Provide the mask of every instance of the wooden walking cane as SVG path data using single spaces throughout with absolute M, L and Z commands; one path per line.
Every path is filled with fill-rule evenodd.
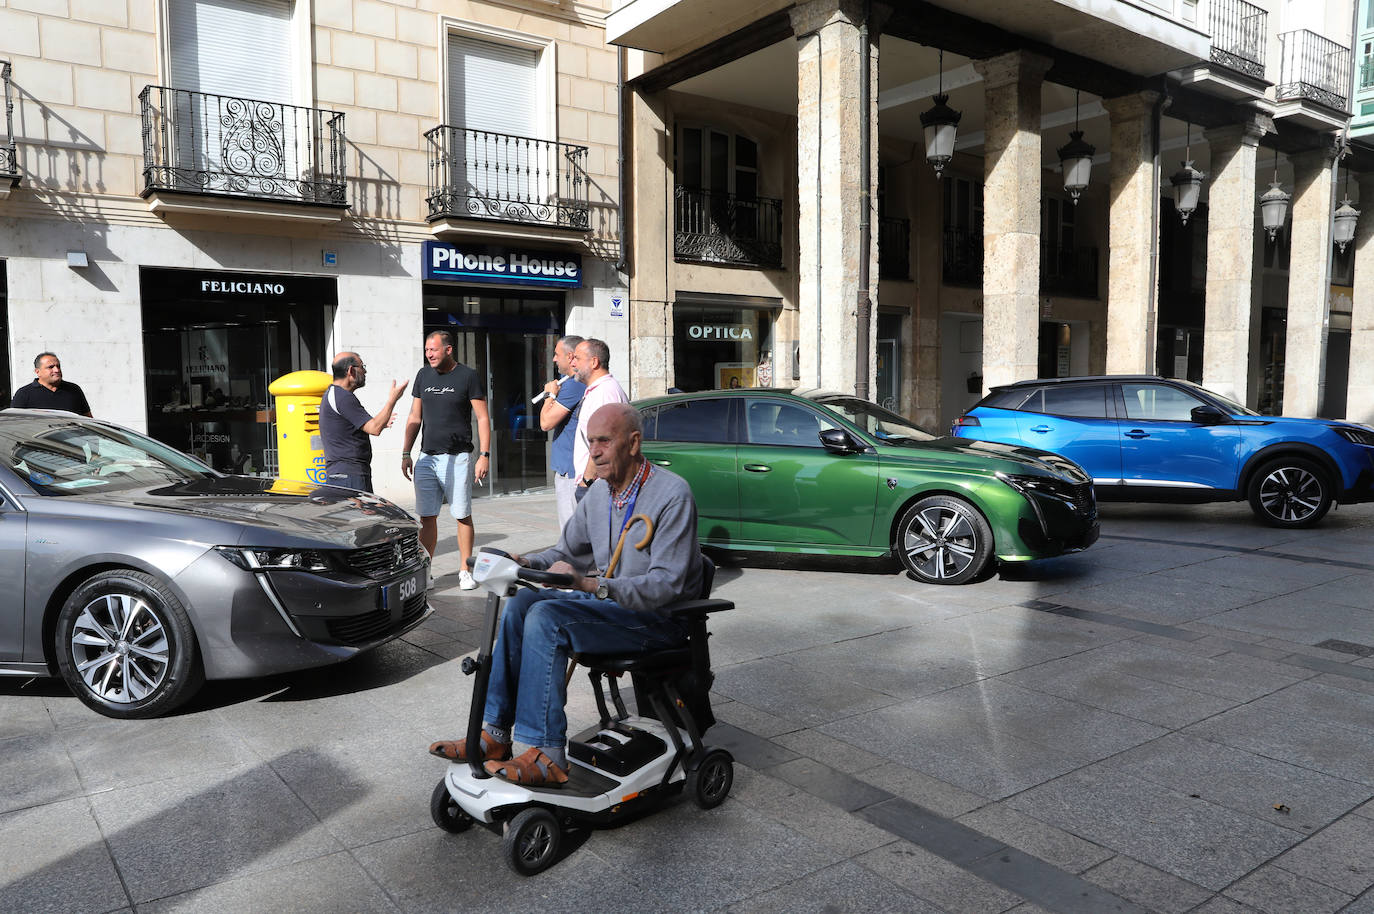
M 643 551 L 651 542 L 654 532 L 654 522 L 646 515 L 641 513 L 632 516 L 624 525 L 621 532 L 607 569 L 603 576 L 603 580 L 611 578 L 619 562 L 627 535 L 637 521 L 642 521 L 647 529 L 645 535 L 635 546 L 636 551 Z M 570 659 L 565 678 L 565 687 L 569 684 L 578 662 L 578 655 L 574 654 Z

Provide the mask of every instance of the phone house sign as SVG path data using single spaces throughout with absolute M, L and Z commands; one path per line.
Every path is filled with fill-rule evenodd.
M 555 288 L 579 288 L 582 283 L 581 255 L 560 252 L 536 251 L 484 245 L 460 246 L 430 241 L 423 244 L 424 265 L 422 275 L 424 279 L 476 283 L 509 284 Z

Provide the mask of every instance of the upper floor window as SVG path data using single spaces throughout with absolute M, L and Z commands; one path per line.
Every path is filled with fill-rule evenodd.
M 296 68 L 295 42 L 292 35 L 292 0 L 171 0 L 168 7 L 170 80 L 173 89 L 275 103 L 290 103 L 296 100 L 293 74 Z
M 747 137 L 704 127 L 685 127 L 679 131 L 679 144 L 677 170 L 677 183 L 685 187 L 721 194 L 734 194 L 741 199 L 756 199 L 759 194 L 759 162 L 758 143 Z
M 460 33 L 450 33 L 448 40 L 448 124 L 470 130 L 529 138 L 539 137 L 544 132 L 541 120 L 542 102 L 539 88 L 540 52 L 535 48 L 486 40 Z

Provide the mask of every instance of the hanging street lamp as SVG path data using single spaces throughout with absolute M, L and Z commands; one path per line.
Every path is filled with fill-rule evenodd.
M 1185 158 L 1181 164 L 1182 168 L 1171 177 L 1175 195 L 1175 207 L 1181 218 L 1182 224 L 1186 226 L 1190 217 L 1199 205 L 1201 186 L 1207 174 L 1195 168 L 1190 156 L 1191 124 L 1188 122 Z
M 942 177 L 943 169 L 951 159 L 953 154 L 958 124 L 962 114 L 947 105 L 948 97 L 943 91 L 943 49 L 939 50 L 939 72 L 938 91 L 934 98 L 935 105 L 920 116 L 925 138 L 926 159 L 934 169 L 938 178 Z
M 1259 197 L 1263 226 L 1267 233 L 1268 240 L 1273 242 L 1277 233 L 1285 224 L 1291 195 L 1283 191 L 1278 179 L 1277 166 L 1277 150 L 1275 150 L 1273 179 L 1269 189 Z
M 1079 127 L 1079 91 L 1075 93 L 1075 128 L 1070 134 L 1070 141 L 1057 150 L 1061 163 L 1064 180 L 1064 188 L 1070 195 L 1075 207 L 1082 192 L 1089 184 L 1093 157 L 1095 153 L 1095 147 L 1082 140 L 1083 133 Z
M 1344 198 L 1334 214 L 1333 239 L 1340 253 L 1344 254 L 1346 248 L 1355 236 L 1356 224 L 1360 214 L 1358 210 L 1354 208 L 1349 197 L 1349 187 L 1350 169 L 1347 168 L 1345 193 Z M 1339 159 L 1337 159 L 1337 168 L 1339 168 Z

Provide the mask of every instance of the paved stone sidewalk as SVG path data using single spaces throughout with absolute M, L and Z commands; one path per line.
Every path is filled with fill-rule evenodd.
M 451 836 L 432 826 L 426 803 L 444 765 L 423 751 L 430 739 L 458 735 L 470 684 L 450 660 L 472 650 L 483 597 L 458 590 L 452 521 L 444 521 L 431 620 L 404 640 L 342 667 L 254 682 L 213 684 L 176 718 L 116 723 L 89 713 L 56 682 L 0 681 L 0 912 L 647 910 L 651 911 L 1246 912 L 1374 912 L 1374 506 L 1340 508 L 1318 530 L 1287 532 L 1257 526 L 1244 505 L 1169 508 L 1103 506 L 1103 539 L 1090 550 L 958 589 L 919 586 L 882 563 L 805 558 L 721 568 L 716 591 L 739 608 L 713 618 L 717 741 L 738 757 L 732 799 L 709 813 L 683 802 L 631 825 L 587 834 L 562 862 L 535 879 L 513 877 L 500 861 L 500 840 L 482 829 Z M 522 552 L 554 540 L 551 497 L 525 496 L 477 502 L 479 543 Z M 569 704 L 574 727 L 595 717 L 585 685 Z

